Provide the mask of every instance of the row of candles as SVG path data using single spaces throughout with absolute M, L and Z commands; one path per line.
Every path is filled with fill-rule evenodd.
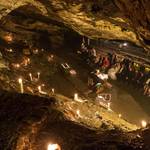
M 19 78 L 18 81 L 20 85 L 20 89 L 21 93 L 24 93 L 23 79 L 21 78 Z M 42 86 L 38 86 L 38 91 L 40 94 L 47 95 L 48 93 L 42 90 Z M 144 129 L 147 125 L 147 122 L 144 120 L 141 121 L 141 125 Z M 75 101 L 79 101 L 79 98 L 78 93 L 75 93 L 74 95 L 74 99 Z M 33 81 L 33 78 L 31 73 L 29 73 L 30 80 Z M 55 90 L 53 87 L 51 90 L 52 94 L 56 93 L 55 92 Z M 77 114 L 80 118 L 81 116 L 79 110 L 77 110 Z M 110 107 L 110 103 L 108 103 L 108 109 L 107 107 L 108 111 L 111 110 Z M 38 79 L 40 79 L 40 72 L 38 72 L 37 75 L 38 75 Z M 123 116 L 120 114 L 117 116 L 120 118 Z
M 18 82 L 20 86 L 20 92 L 23 93 L 24 93 L 24 87 L 23 80 L 24 79 L 20 78 L 19 77 Z M 39 93 L 44 95 L 48 95 L 46 94 L 48 93 L 42 90 L 42 86 L 40 85 L 39 84 L 38 89 Z M 34 81 L 34 79 L 32 73 L 29 73 L 30 81 Z M 37 72 L 37 80 L 41 79 L 40 78 L 40 72 Z M 55 89 L 53 88 L 51 90 L 53 95 L 55 93 Z
M 24 89 L 23 80 L 24 79 L 20 78 L 19 77 L 18 82 L 20 86 L 20 92 L 23 93 L 24 93 Z M 32 73 L 29 73 L 30 81 L 33 81 L 33 78 Z M 39 80 L 40 78 L 40 72 L 37 73 L 38 77 L 37 79 Z
M 24 89 L 23 80 L 24 79 L 20 78 L 19 77 L 18 82 L 20 86 L 20 92 L 23 93 L 24 93 Z M 36 79 L 38 81 L 40 78 L 40 74 L 41 76 L 40 72 L 37 72 L 37 78 L 35 78 L 33 77 L 32 73 L 29 73 L 29 77 L 31 82 L 35 80 Z M 49 94 L 48 93 L 42 90 L 42 86 L 40 84 L 37 88 L 39 93 L 45 95 Z M 25 58 L 22 64 L 25 66 L 28 66 L 26 65 L 30 64 L 30 58 Z M 75 93 L 74 96 L 74 100 L 77 101 L 81 102 L 80 97 L 79 99 L 78 93 Z M 147 122 L 144 120 L 142 120 L 141 123 L 142 127 L 146 127 L 147 126 Z M 110 104 L 109 102 L 107 108 L 109 112 L 111 110 L 110 105 Z M 53 87 L 51 90 L 52 94 L 56 93 L 55 92 L 55 90 Z M 15 67 L 18 68 L 21 66 L 18 64 L 16 64 Z M 78 117 L 79 116 L 81 116 L 79 112 L 79 110 L 77 110 Z M 120 114 L 117 116 L 120 118 L 123 116 Z M 53 59 L 53 55 L 51 55 L 50 58 Z
M 20 65 L 26 66 L 30 64 L 31 62 L 30 63 L 30 58 L 23 58 L 23 62 L 19 64 L 18 62 L 17 64 L 13 63 L 11 64 L 14 68 L 18 69 L 22 66 Z M 61 150 L 61 149 L 60 145 L 56 144 L 48 144 L 47 149 L 48 150 Z M 24 89 L 23 78 L 20 78 L 19 77 L 18 82 L 20 86 L 20 92 L 23 93 L 24 93 Z M 47 93 L 42 90 L 42 86 L 38 86 L 38 88 L 37 88 L 40 94 L 42 94 L 46 95 Z M 29 77 L 31 82 L 35 81 L 35 79 L 32 74 L 33 73 L 29 73 Z M 49 62 L 52 61 L 54 56 L 53 55 L 49 55 L 51 56 L 48 56 L 48 60 Z M 12 37 L 10 36 L 5 37 L 8 39 L 6 40 L 10 42 L 12 41 Z M 36 80 L 38 81 L 40 78 L 40 72 L 37 72 L 37 76 Z M 53 88 L 52 87 L 51 91 L 54 95 L 55 92 L 55 89 Z M 11 49 L 6 50 L 9 52 L 13 52 L 13 50 Z M 38 53 L 38 50 L 36 50 L 35 53 Z
M 147 122 L 144 120 L 141 121 L 141 125 L 144 129 L 147 125 Z M 74 99 L 75 101 L 79 101 L 79 98 L 77 93 L 74 94 Z M 81 118 L 80 111 L 78 109 L 76 112 L 79 117 Z M 109 102 L 108 105 L 107 110 L 110 111 L 111 111 L 110 104 Z M 122 118 L 122 114 L 119 114 L 118 117 L 121 118 Z

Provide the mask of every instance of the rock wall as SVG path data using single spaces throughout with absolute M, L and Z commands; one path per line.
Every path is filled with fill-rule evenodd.
M 90 0 L 84 1 L 86 0 L 79 0 L 75 1 L 69 0 L 37 0 L 39 1 L 31 0 L 19 0 L 21 1 L 14 0 L 10 0 L 6 1 L 2 0 L 0 2 L 0 10 L 1 18 L 6 15 L 13 10 L 22 6 L 29 4 L 34 6 L 38 8 L 41 12 L 41 14 L 59 22 L 63 22 L 66 26 L 73 29 L 83 35 L 85 35 L 91 38 L 117 39 L 130 41 L 143 46 L 147 51 L 149 48 L 150 33 L 149 24 L 150 18 L 149 14 L 150 2 L 147 0 L 133 0 L 135 1 L 127 0 L 93 0 L 95 1 Z

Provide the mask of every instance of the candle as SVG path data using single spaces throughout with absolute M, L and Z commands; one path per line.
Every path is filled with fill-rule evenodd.
M 60 146 L 57 144 L 49 144 L 47 148 L 47 150 L 61 150 Z
M 38 86 L 39 93 L 41 93 L 42 89 L 41 91 L 41 86 Z
M 19 68 L 21 66 L 18 64 L 16 64 L 16 68 Z
M 40 78 L 40 72 L 37 73 L 38 77 L 38 81 Z
M 118 115 L 120 119 L 122 116 L 121 114 Z
M 40 94 L 47 95 L 47 93 L 43 91 L 42 92 L 41 86 L 38 86 L 38 90 Z
M 27 66 L 28 65 L 28 61 L 25 59 L 23 62 L 24 66 Z
M 29 65 L 30 63 L 30 58 L 27 58 L 27 61 Z
M 108 111 L 111 111 L 110 104 L 109 102 L 107 106 Z
M 78 100 L 78 94 L 76 92 L 74 95 L 74 100 Z
M 52 94 L 56 93 L 55 92 L 55 89 L 53 87 L 52 89 Z
M 31 73 L 29 73 L 30 80 L 33 81 L 33 78 Z
M 54 55 L 51 55 L 47 57 L 49 62 L 50 62 L 54 59 Z
M 147 122 L 144 120 L 143 121 L 142 119 L 141 124 L 144 129 L 147 125 Z
M 22 78 L 19 78 L 18 81 L 20 85 L 20 89 L 21 93 L 24 93 L 23 83 Z
M 79 116 L 80 115 L 80 111 L 78 109 L 76 112 L 78 115 Z
M 82 116 L 80 114 L 80 110 L 77 110 L 76 112 L 78 116 L 78 118 L 82 118 Z

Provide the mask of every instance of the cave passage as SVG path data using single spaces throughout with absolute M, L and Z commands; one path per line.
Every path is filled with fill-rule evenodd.
M 0 149 L 8 149 L 12 146 L 14 150 L 33 149 L 33 147 L 38 150 L 51 150 L 51 147 L 57 147 L 56 150 L 62 148 L 66 150 L 74 149 L 78 150 L 91 149 L 95 150 L 99 149 L 99 145 L 104 144 L 102 149 L 106 149 L 106 145 L 112 145 L 108 148 L 112 148 L 115 144 L 117 149 L 121 149 L 123 141 L 130 140 L 132 136 L 133 140 L 142 136 L 136 133 L 131 136 L 130 133 L 132 131 L 147 127 L 150 119 L 150 100 L 150 65 L 149 56 L 145 54 L 144 49 L 126 40 L 117 39 L 111 40 L 99 38 L 92 38 L 76 30 L 71 29 L 68 24 L 62 23 L 53 19 L 42 16 L 37 8 L 30 6 L 24 6 L 13 11 L 4 18 L 2 20 L 0 24 L 0 97 L 0 120 L 4 120 L 0 127 L 0 131 L 4 130 L 0 136 Z M 93 5 L 91 12 L 97 13 L 100 11 L 100 7 Z M 130 149 L 130 142 L 124 148 Z M 105 143 L 102 139 L 98 139 L 104 135 Z M 150 41 L 144 40 L 146 44 Z M 110 141 L 109 136 L 114 140 Z M 118 134 L 121 134 L 121 138 L 119 138 Z M 35 15 L 33 10 L 37 12 Z M 129 139 L 125 136 L 131 137 Z M 115 138 L 118 140 L 116 143 Z

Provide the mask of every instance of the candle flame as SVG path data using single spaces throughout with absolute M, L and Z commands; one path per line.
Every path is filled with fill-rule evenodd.
M 76 92 L 74 95 L 74 100 L 78 100 L 78 94 Z
M 120 119 L 122 116 L 121 114 L 118 115 Z
M 21 85 L 22 82 L 22 78 L 19 78 L 18 81 Z
M 38 89 L 40 93 L 41 91 L 41 86 L 38 86 Z
M 141 124 L 144 129 L 147 125 L 147 122 L 144 120 L 143 121 L 142 119 Z
M 47 150 L 61 150 L 59 145 L 57 144 L 49 144 Z

